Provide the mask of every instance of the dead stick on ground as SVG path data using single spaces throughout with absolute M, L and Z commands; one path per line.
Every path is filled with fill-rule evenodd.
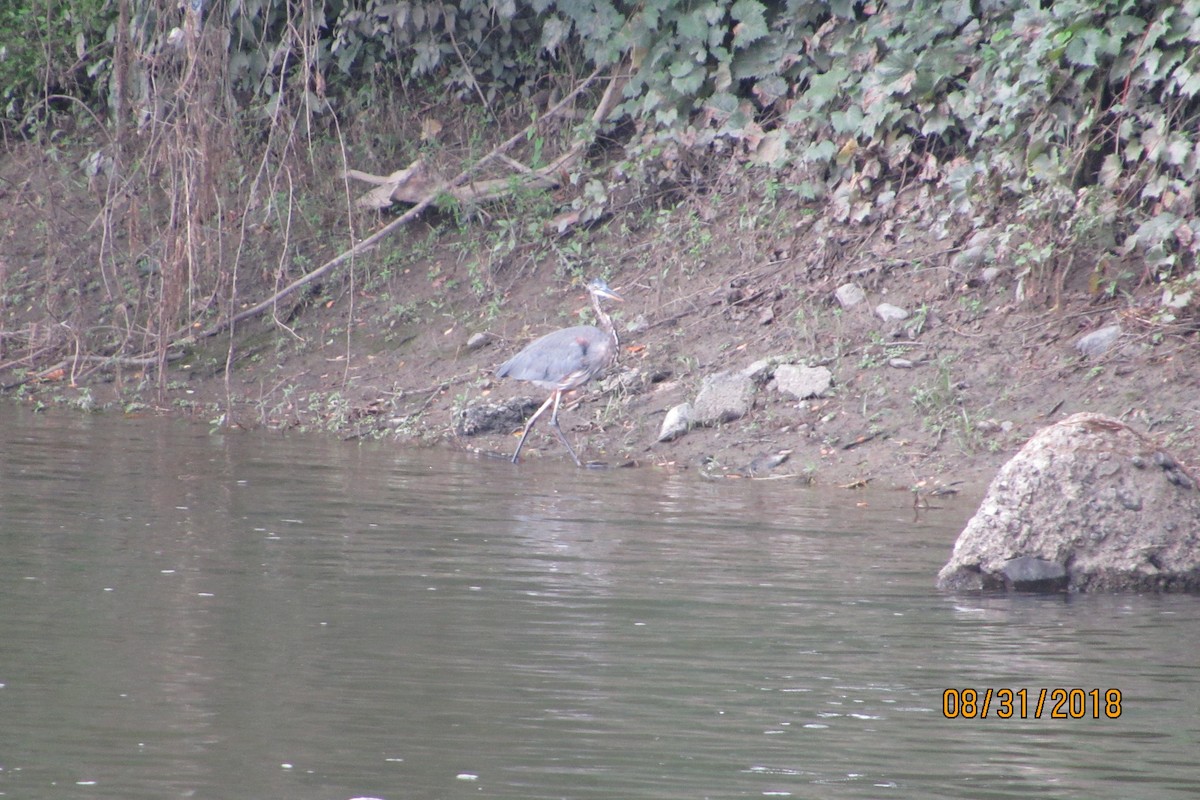
M 463 183 L 479 169 L 520 142 L 543 121 L 555 115 L 596 80 L 600 72 L 598 68 L 544 115 L 498 146 L 450 180 L 443 182 L 404 214 L 358 244 L 286 286 L 267 299 L 194 335 L 196 339 L 206 338 L 217 334 L 245 319 L 254 316 L 271 307 L 283 297 L 320 277 L 353 257 L 369 250 L 402 226 L 413 220 L 443 193 Z M 612 82 L 620 81 L 620 75 L 613 75 Z
M 133 357 L 89 355 L 79 354 L 49 366 L 39 368 L 37 372 L 15 382 L 0 385 L 0 391 L 8 391 L 26 384 L 45 380 L 46 376 L 60 369 L 65 370 L 70 366 L 74 370 L 82 364 L 92 364 L 97 365 L 85 372 L 89 374 L 97 369 L 112 366 L 148 367 L 157 365 L 161 359 L 155 356 L 137 356 Z M 4 371 L 21 363 L 51 350 L 53 348 L 44 348 L 36 353 L 16 360 L 0 364 L 0 371 Z M 182 356 L 173 354 L 167 360 L 174 360 Z M 75 377 L 86 373 L 76 373 Z M 71 385 L 75 382 L 73 377 Z

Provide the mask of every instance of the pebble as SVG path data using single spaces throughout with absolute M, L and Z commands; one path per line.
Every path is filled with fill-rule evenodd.
M 907 319 L 909 315 L 908 311 L 895 305 L 888 303 L 881 303 L 875 307 L 875 314 L 882 320 L 886 322 L 892 322 L 901 321 Z

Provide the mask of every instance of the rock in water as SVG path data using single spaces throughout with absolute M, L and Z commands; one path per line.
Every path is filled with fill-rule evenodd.
M 1066 588 L 1067 573 L 1064 565 L 1030 556 L 1021 556 L 1007 562 L 1001 572 L 1006 580 L 1006 587 L 1018 591 L 1032 591 L 1036 592 L 1055 591 Z
M 1200 591 L 1200 492 L 1187 469 L 1148 438 L 1117 419 L 1083 412 L 1040 431 L 998 472 L 978 510 L 958 538 L 951 559 L 938 574 L 939 589 L 960 590 L 1064 588 L 1069 591 Z
M 757 457 L 738 472 L 745 477 L 764 477 L 775 468 L 788 461 L 792 450 L 786 449 L 761 455 Z

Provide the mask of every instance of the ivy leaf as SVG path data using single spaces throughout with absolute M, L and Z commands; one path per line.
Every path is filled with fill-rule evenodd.
M 706 100 L 705 106 L 712 109 L 722 116 L 731 115 L 738 110 L 739 102 L 737 97 L 726 92 L 719 92 L 714 94 Z
M 861 130 L 864 117 L 862 109 L 857 105 L 850 105 L 846 110 L 831 113 L 829 119 L 832 127 L 836 132 L 852 134 Z
M 740 51 L 737 55 L 732 65 L 733 78 L 737 80 L 748 78 L 755 79 L 778 74 L 780 62 L 784 59 L 784 50 L 781 39 L 777 37 L 768 37 L 760 40 Z
M 752 90 L 754 95 L 764 106 L 768 106 L 786 95 L 789 87 L 786 81 L 777 75 L 767 77 L 757 82 Z
M 677 33 L 681 40 L 706 41 L 709 30 L 709 26 L 702 12 L 698 10 L 679 18 L 676 24 Z
M 1173 70 L 1172 80 L 1178 88 L 1179 93 L 1186 97 L 1194 97 L 1200 90 L 1200 73 L 1193 72 L 1184 65 L 1180 65 Z
M 806 162 L 831 162 L 838 153 L 838 147 L 834 141 L 826 139 L 817 142 L 804 149 L 800 156 L 801 161 Z
M 1145 28 L 1146 23 L 1137 17 L 1125 14 L 1121 14 L 1110 17 L 1105 20 L 1105 28 L 1114 38 L 1121 39 L 1131 36 L 1139 36 Z
M 939 9 L 939 15 L 945 20 L 955 26 L 963 25 L 972 19 L 974 15 L 971 8 L 971 3 L 964 0 L 958 0 L 958 2 L 945 2 L 940 5 Z
M 781 164 L 787 155 L 788 134 L 785 129 L 779 128 L 766 134 L 760 142 L 751 157 L 754 162 L 773 167 Z
M 698 68 L 689 60 L 679 60 L 672 62 L 668 68 L 669 74 L 675 79 L 685 78 Z
M 1168 142 L 1165 151 L 1165 159 L 1168 164 L 1177 165 L 1182 165 L 1190 154 L 1191 148 L 1187 140 L 1181 136 L 1172 136 Z
M 705 70 L 690 61 L 680 61 L 671 65 L 669 71 L 672 77 L 671 86 L 682 95 L 692 95 L 703 85 L 705 77 Z
M 855 15 L 855 0 L 831 0 L 829 7 L 832 14 L 836 17 L 844 19 L 853 19 Z
M 1097 30 L 1089 28 L 1072 37 L 1065 47 L 1065 56 L 1068 61 L 1079 66 L 1093 68 L 1098 66 L 1097 51 L 1099 47 L 1101 35 Z
M 929 135 L 933 134 L 940 135 L 950 128 L 953 122 L 952 118 L 938 109 L 934 109 L 927 113 L 924 118 L 924 122 L 921 131 L 923 135 Z
M 1099 180 L 1102 186 L 1110 190 L 1115 189 L 1122 174 L 1122 170 L 1120 157 L 1115 153 L 1108 153 L 1103 160 L 1099 172 Z
M 491 5 L 493 13 L 499 18 L 503 20 L 512 20 L 516 15 L 516 5 L 515 0 L 500 0 L 500 2 L 492 3 Z
M 556 53 L 560 45 L 569 33 L 570 29 L 570 23 L 557 16 L 552 16 L 543 24 L 541 34 L 541 49 L 550 53 Z
M 824 73 L 812 76 L 803 97 L 805 103 L 810 109 L 818 110 L 832 103 L 834 99 L 840 97 L 843 91 L 843 85 L 849 77 L 848 71 L 841 67 L 835 67 Z
M 730 15 L 736 22 L 733 28 L 733 43 L 735 48 L 740 48 L 768 35 L 768 29 L 765 17 L 765 7 L 757 0 L 738 0 L 733 5 L 730 11 Z

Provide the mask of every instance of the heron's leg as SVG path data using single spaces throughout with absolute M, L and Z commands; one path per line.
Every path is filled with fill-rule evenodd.
M 557 403 L 555 402 L 559 395 L 559 392 L 555 391 L 529 419 L 525 425 L 520 440 L 511 460 L 514 464 L 518 462 L 518 458 L 522 448 L 532 428 L 537 420 L 554 401 L 557 410 Z
M 554 396 L 555 401 L 553 407 L 551 419 L 551 424 L 560 440 L 571 455 L 577 466 L 582 467 L 581 461 L 561 430 L 557 418 L 562 392 L 557 390 Z

